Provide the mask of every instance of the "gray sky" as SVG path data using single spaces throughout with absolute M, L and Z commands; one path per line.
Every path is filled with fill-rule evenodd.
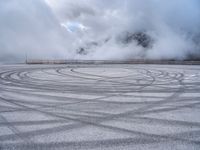
M 186 58 L 190 55 L 199 55 L 200 51 L 200 28 L 200 0 L 175 0 L 171 1 L 167 0 L 94 0 L 19 0 L 0 0 L 0 62 L 16 61 L 24 61 L 26 54 L 30 58 L 41 58 L 45 59 L 49 58 L 72 59 L 131 59 L 138 58 L 167 59 L 181 59 Z M 136 33 L 143 33 L 152 39 L 151 47 L 143 47 L 134 40 L 128 43 L 119 41 L 126 38 L 128 32 L 130 36 Z M 77 53 L 81 47 L 84 49 L 85 53 Z

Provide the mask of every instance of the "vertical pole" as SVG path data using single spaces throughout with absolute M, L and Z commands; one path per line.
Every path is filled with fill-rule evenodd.
M 26 65 L 28 63 L 27 56 L 27 52 L 26 55 Z

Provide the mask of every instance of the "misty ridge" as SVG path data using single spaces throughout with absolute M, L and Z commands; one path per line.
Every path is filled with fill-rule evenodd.
M 200 58 L 200 0 L 175 0 L 171 1 L 165 0 L 94 0 L 33 0 L 0 0 L 0 62 L 23 62 L 26 56 L 33 59 L 67 59 L 96 60 L 118 60 L 141 59 L 173 59 L 177 60 L 196 59 Z

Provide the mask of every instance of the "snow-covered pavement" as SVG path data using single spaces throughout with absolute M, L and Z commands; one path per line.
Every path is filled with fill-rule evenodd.
M 14 149 L 23 150 L 33 149 L 42 150 L 61 150 L 80 150 L 84 149 L 107 150 L 152 150 L 200 150 L 200 66 L 166 65 L 132 65 L 123 64 L 119 65 L 0 65 L 0 150 Z

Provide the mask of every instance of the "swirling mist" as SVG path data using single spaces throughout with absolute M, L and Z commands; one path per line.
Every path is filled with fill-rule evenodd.
M 0 0 L 0 62 L 17 62 L 24 61 L 25 57 L 37 59 L 72 59 L 107 60 L 147 59 L 176 59 L 180 60 L 187 59 L 200 59 L 200 4 L 199 0 L 175 0 L 171 1 L 163 0 L 108 0 L 58 0 Z

